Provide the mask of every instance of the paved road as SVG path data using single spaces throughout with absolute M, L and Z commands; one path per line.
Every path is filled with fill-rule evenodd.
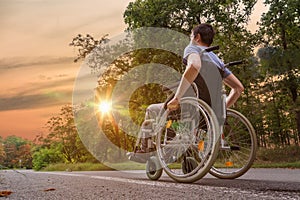
M 10 170 L 0 171 L 0 191 L 9 190 L 14 192 L 7 197 L 0 197 L 6 200 L 33 199 L 79 199 L 142 199 L 279 199 L 300 199 L 300 169 L 252 169 L 243 176 L 234 180 L 221 180 L 208 175 L 196 183 L 188 184 L 176 183 L 164 174 L 159 181 L 151 181 L 147 179 L 144 171 L 126 171 L 79 172 L 36 172 L 29 170 L 17 170 L 19 171 Z

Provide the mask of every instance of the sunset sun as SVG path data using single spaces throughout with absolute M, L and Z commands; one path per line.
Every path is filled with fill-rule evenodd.
M 105 113 L 107 113 L 111 111 L 111 102 L 107 101 L 102 101 L 104 102 L 100 102 L 98 105 L 98 111 L 104 114 Z

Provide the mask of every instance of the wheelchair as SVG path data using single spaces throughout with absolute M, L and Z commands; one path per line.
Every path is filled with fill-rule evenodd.
M 202 95 L 197 82 L 198 77 L 186 94 L 180 101 L 180 108 L 175 111 L 169 111 L 166 107 L 168 100 L 162 104 L 159 113 L 155 119 L 146 119 L 139 134 L 134 152 L 128 154 L 130 160 L 143 163 L 146 163 L 146 173 L 148 178 L 152 180 L 158 180 L 164 171 L 169 177 L 178 182 L 187 183 L 195 182 L 205 176 L 208 172 L 218 178 L 227 179 L 231 179 L 239 177 L 248 171 L 254 161 L 256 149 L 257 149 L 256 136 L 254 129 L 248 119 L 237 111 L 230 109 L 226 109 L 225 101 L 226 97 L 224 86 L 221 80 L 206 80 L 220 82 L 213 90 L 215 99 L 209 98 Z M 202 51 L 202 66 L 207 66 L 202 73 L 208 77 L 206 73 L 217 73 L 211 71 L 214 64 L 209 59 L 205 52 L 216 49 L 216 47 Z M 143 153 L 139 153 L 141 143 L 146 144 L 147 148 Z M 173 94 L 177 87 L 171 86 L 166 90 Z M 241 62 L 233 62 L 226 65 L 229 66 L 238 64 Z M 171 95 L 168 99 L 172 99 Z

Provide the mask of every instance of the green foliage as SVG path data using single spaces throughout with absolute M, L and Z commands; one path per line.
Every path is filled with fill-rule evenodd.
M 300 31 L 299 27 L 300 19 L 299 10 L 300 4 L 298 0 L 276 0 L 274 1 L 266 0 L 264 4 L 269 5 L 269 11 L 262 16 L 260 26 L 260 31 L 264 38 L 265 42 L 271 46 L 280 46 L 284 49 L 288 48 L 293 46 L 299 48 L 299 37 Z
M 0 162 L 1 164 L 4 163 L 5 157 L 6 159 L 6 155 L 5 151 L 2 137 L 0 135 Z
M 149 84 L 141 87 L 136 90 L 131 96 L 131 100 L 129 103 L 129 107 L 130 115 L 133 121 L 137 122 L 135 123 L 141 125 L 144 120 L 145 115 L 147 107 L 152 104 L 156 103 L 160 103 L 165 101 L 167 97 L 166 93 L 164 93 L 160 85 L 154 84 Z
M 265 46 L 259 50 L 257 55 L 260 59 L 260 64 L 259 71 L 261 76 L 259 81 L 263 82 L 262 87 L 256 90 L 261 99 L 262 108 L 264 108 L 264 114 L 262 118 L 264 128 L 264 132 L 259 134 L 266 140 L 278 146 L 282 146 L 294 144 L 299 144 L 300 138 L 300 102 L 299 98 L 300 72 L 299 73 L 300 63 L 299 59 L 300 55 L 299 45 L 300 47 L 300 39 L 298 36 L 300 32 L 299 25 L 299 1 L 292 0 L 272 1 L 264 1 L 270 8 L 268 12 L 263 14 L 261 20 L 259 33 L 262 37 Z
M 81 59 L 86 57 L 95 47 L 96 46 L 100 44 L 105 43 L 108 41 L 107 36 L 109 35 L 105 35 L 99 40 L 95 39 L 91 36 L 88 34 L 85 36 L 78 34 L 72 41 L 69 45 L 74 47 L 78 49 L 78 54 L 76 58 L 75 57 L 74 62 L 76 62 Z
M 241 27 L 248 21 L 247 17 L 251 14 L 252 9 L 256 2 L 253 0 L 249 1 L 243 0 L 218 0 L 214 1 L 206 0 L 201 1 L 193 0 L 188 1 L 172 0 L 136 0 L 138 1 L 130 2 L 124 14 L 125 23 L 128 24 L 129 28 L 137 28 L 146 26 L 163 27 L 170 28 L 188 33 L 190 32 L 192 26 L 203 22 L 214 23 L 219 22 L 217 23 L 225 22 L 225 24 L 240 24 Z
M 160 27 L 169 28 L 186 34 L 190 34 L 190 32 L 195 25 L 201 23 L 210 23 L 215 26 L 217 33 L 215 40 L 215 44 L 220 45 L 222 50 L 221 56 L 227 61 L 248 58 L 251 54 L 252 49 L 256 42 L 256 36 L 251 34 L 246 28 L 248 22 L 254 6 L 257 0 L 245 1 L 247 0 L 218 0 L 214 1 L 206 0 L 202 1 L 192 0 L 188 1 L 174 0 L 138 0 L 130 3 L 124 13 L 124 22 L 128 25 L 128 29 L 133 29 L 143 27 Z
M 34 169 L 39 170 L 45 167 L 50 164 L 58 163 L 63 162 L 67 163 L 90 162 L 97 162 L 97 161 L 86 148 L 79 137 L 74 121 L 73 111 L 71 105 L 64 105 L 61 109 L 60 115 L 51 117 L 47 124 L 50 133 L 45 136 L 41 135 L 36 138 L 37 143 L 33 150 L 33 161 Z
M 61 146 L 53 146 L 50 148 L 46 148 L 48 147 L 41 148 L 33 154 L 33 169 L 38 170 L 40 170 L 45 167 L 52 163 L 57 163 L 65 161 L 61 152 Z
M 107 154 L 108 144 L 105 139 L 106 139 L 103 135 L 99 134 L 99 129 L 98 124 L 93 121 L 92 119 L 92 115 L 94 115 L 93 110 L 86 110 L 82 109 L 82 110 L 76 112 L 76 123 L 78 132 L 80 136 L 81 141 L 84 145 L 89 151 L 98 161 L 102 162 L 107 159 L 106 158 Z M 95 162 L 90 159 L 87 159 L 87 161 L 91 162 Z
M 289 147 L 279 148 L 269 148 L 271 149 L 265 148 L 260 148 L 257 153 L 257 158 L 258 162 L 280 163 L 291 163 L 299 161 L 300 149 L 300 147 L 298 146 L 287 146 Z
M 86 157 L 89 153 L 83 145 L 77 133 L 77 130 L 74 121 L 73 113 L 72 108 L 70 105 L 63 106 L 59 115 L 53 117 L 47 122 L 47 126 L 50 132 L 44 140 L 44 145 L 48 146 L 48 147 L 54 144 L 62 147 L 61 152 L 65 160 L 70 163 L 85 161 Z

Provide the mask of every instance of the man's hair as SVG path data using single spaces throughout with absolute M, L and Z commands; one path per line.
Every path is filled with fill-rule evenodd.
M 213 28 L 210 24 L 203 23 L 201 24 L 200 24 L 195 27 L 192 30 L 195 38 L 198 35 L 196 34 L 200 34 L 202 42 L 208 45 L 209 47 L 212 43 L 214 38 L 215 32 Z

